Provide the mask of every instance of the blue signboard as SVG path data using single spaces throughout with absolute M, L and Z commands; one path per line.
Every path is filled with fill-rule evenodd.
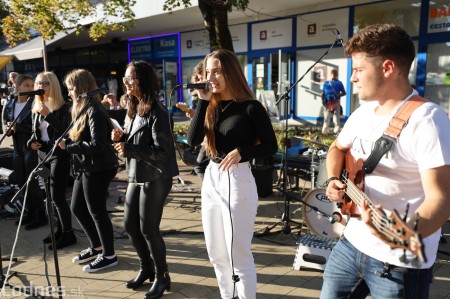
M 141 39 L 137 40 L 129 41 L 129 56 L 130 60 L 138 60 L 151 61 L 153 57 L 152 56 L 152 41 L 151 37 L 146 39 Z
M 153 50 L 154 58 L 174 58 L 178 57 L 178 35 L 171 35 L 167 36 L 155 37 L 153 40 Z

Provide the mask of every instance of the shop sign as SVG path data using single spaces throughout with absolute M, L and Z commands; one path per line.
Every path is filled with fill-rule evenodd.
M 444 32 L 449 31 L 450 31 L 450 7 L 446 5 L 442 6 L 438 6 L 436 7 L 430 6 L 429 10 L 428 27 L 428 33 Z

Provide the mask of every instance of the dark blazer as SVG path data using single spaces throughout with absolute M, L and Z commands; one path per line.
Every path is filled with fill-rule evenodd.
M 128 134 L 124 134 L 125 141 L 124 152 L 127 161 L 128 181 L 131 182 L 142 183 L 162 179 L 171 178 L 179 174 L 173 137 L 170 122 L 169 114 L 167 110 L 159 101 L 155 101 L 151 111 L 148 116 L 142 118 L 142 123 L 137 124 L 136 117 L 132 119 Z
M 33 118 L 32 127 L 33 133 L 31 137 L 28 142 L 28 147 L 31 147 L 31 143 L 36 141 L 40 143 L 41 147 L 38 152 L 38 153 L 41 158 L 45 158 L 39 152 L 45 153 L 45 154 L 49 152 L 55 144 L 56 140 L 60 137 L 69 126 L 71 121 L 70 108 L 70 104 L 66 103 L 55 111 L 51 112 L 46 116 L 44 117 L 37 113 L 33 114 Z M 43 141 L 39 127 L 42 121 L 48 122 L 47 132 L 49 136 L 50 141 Z M 65 155 L 69 155 L 66 151 L 57 146 L 54 152 L 54 156 Z
M 118 163 L 114 148 L 112 147 L 111 134 L 113 127 L 105 107 L 98 101 L 94 101 L 86 111 L 87 115 L 83 132 L 81 134 L 80 139 L 75 141 L 70 139 L 71 138 L 66 139 L 66 148 L 67 152 L 73 155 L 73 170 L 76 172 L 98 172 L 117 168 Z
M 13 135 L 12 134 L 14 149 L 16 151 L 20 151 L 27 150 L 27 143 L 32 133 L 32 127 L 31 108 L 33 100 L 29 98 L 18 119 L 15 125 L 15 129 Z M 17 97 L 12 97 L 6 104 L 4 108 L 3 115 L 3 122 L 6 128 L 6 123 L 14 121 L 14 113 Z

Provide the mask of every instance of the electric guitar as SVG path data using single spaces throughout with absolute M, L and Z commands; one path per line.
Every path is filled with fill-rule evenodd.
M 176 104 L 176 108 L 180 109 L 183 112 L 190 112 L 191 109 L 188 107 L 186 103 L 179 102 L 177 103 Z
M 345 169 L 341 176 L 342 182 L 347 185 L 345 192 L 345 201 L 338 204 L 343 214 L 353 217 L 360 217 L 360 213 L 357 210 L 358 206 L 362 206 L 363 202 L 367 202 L 368 206 L 371 211 L 372 224 L 378 232 L 384 236 L 380 239 L 387 243 L 392 249 L 399 248 L 409 251 L 414 254 L 416 258 L 422 262 L 426 262 L 426 257 L 424 253 L 424 247 L 421 236 L 414 230 L 409 227 L 406 222 L 406 216 L 402 219 L 397 211 L 394 209 L 389 216 L 375 206 L 378 205 L 363 192 L 364 188 L 364 175 L 362 169 L 363 161 L 359 158 L 356 162 L 354 158 L 348 151 L 345 160 Z M 407 263 L 405 254 L 400 261 Z M 415 226 L 417 225 L 418 217 L 417 215 Z

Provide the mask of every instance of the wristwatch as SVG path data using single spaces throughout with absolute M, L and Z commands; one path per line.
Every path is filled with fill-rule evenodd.
M 328 178 L 323 185 L 326 187 L 328 187 L 329 183 L 333 180 L 341 180 L 337 177 L 333 177 L 335 176 Z

